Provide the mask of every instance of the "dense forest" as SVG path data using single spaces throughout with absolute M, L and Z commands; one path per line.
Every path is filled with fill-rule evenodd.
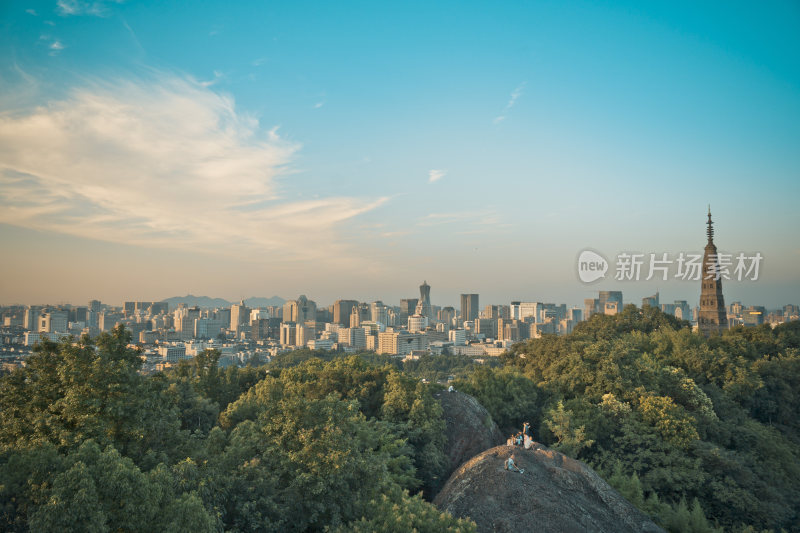
M 208 351 L 163 374 L 141 375 L 141 359 L 124 329 L 71 343 L 42 343 L 25 366 L 0 378 L 0 530 L 9 531 L 431 531 L 474 531 L 474 523 L 439 512 L 429 501 L 445 480 L 446 435 L 441 407 L 433 396 L 439 380 L 454 379 L 456 387 L 477 397 L 504 431 L 516 431 L 524 420 L 532 423 L 538 440 L 592 466 L 631 501 L 670 531 L 797 531 L 800 515 L 800 323 L 727 331 L 723 336 L 704 339 L 683 323 L 654 309 L 629 306 L 617 316 L 595 316 L 568 336 L 534 339 L 514 346 L 499 360 L 480 365 L 465 357 L 431 356 L 408 362 L 373 354 L 349 356 L 300 350 L 275 359 L 267 366 L 219 369 L 217 352 Z
M 538 429 L 539 440 L 590 465 L 632 502 L 671 531 L 707 530 L 717 526 L 727 531 L 800 530 L 800 325 L 797 321 L 775 327 L 735 328 L 709 340 L 690 330 L 689 325 L 648 306 L 641 310 L 631 305 L 615 316 L 599 315 L 577 326 L 572 334 L 563 337 L 549 336 L 517 344 L 503 356 L 503 369 L 480 368 L 456 385 L 479 398 L 503 428 L 519 427 L 526 420 Z

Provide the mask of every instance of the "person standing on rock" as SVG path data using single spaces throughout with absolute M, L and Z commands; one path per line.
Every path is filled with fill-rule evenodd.
M 532 446 L 533 442 L 531 427 L 529 422 L 524 422 L 523 427 L 523 444 L 525 449 L 529 449 Z

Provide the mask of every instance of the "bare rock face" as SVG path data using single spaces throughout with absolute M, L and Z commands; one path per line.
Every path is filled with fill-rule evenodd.
M 522 531 L 635 533 L 664 531 L 626 500 L 585 464 L 536 443 L 529 449 L 501 445 L 487 450 L 474 457 L 456 470 L 436 497 L 434 503 L 442 510 L 447 511 L 457 517 L 468 517 L 476 522 L 479 532 L 517 532 Z M 522 474 L 504 469 L 504 462 L 513 452 L 518 467 L 524 470 Z
M 473 397 L 467 394 L 455 391 L 451 392 L 443 391 L 434 395 L 441 403 L 446 424 L 447 442 L 447 458 L 448 462 L 443 481 L 447 479 L 453 471 L 465 462 L 484 450 L 496 446 L 505 440 L 497 426 L 486 409 Z

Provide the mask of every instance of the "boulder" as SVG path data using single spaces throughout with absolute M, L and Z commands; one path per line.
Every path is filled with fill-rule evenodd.
M 634 532 L 664 532 L 652 520 L 627 501 L 585 464 L 534 442 L 530 449 L 502 445 L 484 451 L 459 467 L 451 476 L 434 501 L 439 508 L 457 517 L 470 518 L 476 522 L 479 532 L 515 532 L 523 531 L 619 533 Z M 514 452 L 517 466 L 525 473 L 504 470 L 504 462 Z
M 444 482 L 456 468 L 479 453 L 505 441 L 503 436 L 487 410 L 473 397 L 465 393 L 441 391 L 433 395 L 440 401 L 446 426 L 447 443 L 446 447 L 447 461 L 447 466 L 442 482 Z

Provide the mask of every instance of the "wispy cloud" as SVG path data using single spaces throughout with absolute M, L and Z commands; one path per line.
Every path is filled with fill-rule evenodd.
M 271 253 L 286 258 L 317 259 L 342 245 L 336 224 L 383 205 L 387 198 L 330 197 L 288 202 L 280 199 L 282 179 L 291 174 L 290 164 L 301 146 L 283 139 L 275 129 L 265 130 L 253 116 L 237 111 L 233 100 L 190 79 L 168 75 L 156 75 L 150 80 L 99 82 L 73 91 L 68 98 L 34 109 L 18 110 L 0 115 L 0 223 L 102 240 L 145 246 L 196 250 L 209 249 L 231 253 Z
M 324 106 L 325 102 L 324 101 L 320 101 L 320 102 L 315 103 L 313 107 L 315 108 L 313 109 L 318 109 Z
M 438 181 L 446 175 L 446 171 L 435 169 L 431 169 L 428 174 L 428 179 L 429 183 L 433 183 Z
M 139 50 L 140 54 L 144 54 L 145 52 L 144 48 L 138 38 L 138 37 L 132 28 L 123 17 L 122 22 L 123 26 L 125 27 L 132 39 L 137 49 Z
M 210 80 L 201 81 L 198 83 L 204 87 L 210 87 L 216 84 L 226 76 L 220 71 L 214 70 L 213 73 L 213 78 Z
M 523 93 L 526 82 L 522 82 L 518 87 L 513 90 L 507 103 L 501 114 L 494 118 L 493 123 L 498 124 L 506 119 L 509 112 L 514 106 L 519 98 Z
M 506 228 L 512 226 L 503 221 L 501 216 L 493 209 L 488 209 L 484 210 L 477 210 L 437 213 L 431 213 L 419 219 L 416 224 L 419 227 L 429 227 L 453 225 L 457 225 L 460 230 L 452 234 L 468 234 L 493 233 L 499 228 Z
M 38 16 L 38 15 L 35 9 L 26 9 L 25 12 L 33 16 Z
M 65 46 L 60 40 L 49 35 L 44 34 L 40 36 L 40 41 L 46 42 L 49 50 L 49 55 L 54 56 L 58 55 L 63 49 L 64 51 Z
M 481 219 L 486 216 L 487 212 L 464 211 L 460 212 L 438 213 L 429 214 L 421 218 L 416 225 L 420 226 L 435 226 L 455 223 L 459 223 Z
M 77 0 L 57 0 L 57 7 L 60 14 L 64 16 L 77 16 L 84 15 L 104 17 L 109 15 L 109 4 L 119 4 L 124 2 L 124 0 L 97 0 L 93 1 Z

